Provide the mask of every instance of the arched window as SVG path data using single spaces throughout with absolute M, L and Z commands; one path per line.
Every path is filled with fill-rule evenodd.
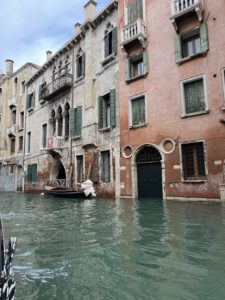
M 63 126 L 63 122 L 62 109 L 60 105 L 57 112 L 58 124 L 58 136 L 62 136 L 63 132 L 62 133 Z
M 70 107 L 69 103 L 66 103 L 65 106 L 65 136 L 66 138 L 69 137 L 69 111 Z
M 56 125 L 55 112 L 53 109 L 51 112 L 51 120 L 50 118 L 52 128 L 52 132 L 53 136 L 55 135 L 56 127 Z

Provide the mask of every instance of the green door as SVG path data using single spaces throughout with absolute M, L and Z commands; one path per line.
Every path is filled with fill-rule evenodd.
M 162 185 L 162 181 L 161 156 L 158 150 L 151 146 L 146 146 L 140 150 L 136 157 L 137 169 L 138 194 L 138 198 L 163 198 Z
M 147 163 L 139 164 L 137 165 L 138 179 L 138 194 L 139 198 L 162 198 L 162 176 L 161 165 L 160 161 L 155 163 Z

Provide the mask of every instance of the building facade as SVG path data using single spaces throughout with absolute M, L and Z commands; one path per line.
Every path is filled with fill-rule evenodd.
M 121 184 L 121 197 L 147 197 L 171 199 L 220 199 L 220 185 L 224 183 L 225 142 L 224 111 L 225 104 L 224 97 L 225 39 L 223 34 L 225 23 L 223 16 L 225 12 L 225 6 L 223 1 L 197 0 L 187 1 L 173 0 L 169 1 L 121 0 L 118 7 L 119 15 L 118 19 L 119 25 L 121 50 L 119 56 L 120 126 L 121 152 Z
M 25 191 L 32 191 L 42 190 L 44 183 L 49 180 L 56 180 L 79 189 L 81 183 L 87 179 L 93 180 L 98 196 L 119 197 L 119 161 L 120 157 L 119 150 L 118 78 L 117 37 L 117 1 L 112 1 L 104 10 L 96 14 L 96 1 L 88 1 L 84 7 L 85 20 L 83 24 L 75 24 L 76 35 L 53 55 L 49 52 L 47 61 L 33 77 L 26 83 L 28 91 L 25 121 L 26 126 L 25 139 L 25 168 L 26 176 Z

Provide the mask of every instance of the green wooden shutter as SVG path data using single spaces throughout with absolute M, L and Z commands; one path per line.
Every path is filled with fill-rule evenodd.
M 115 89 L 111 90 L 110 91 L 110 123 L 111 127 L 115 127 L 116 125 L 116 93 Z
M 32 164 L 32 182 L 37 182 L 37 164 Z
M 207 25 L 208 24 L 204 23 L 200 25 L 200 34 L 201 44 L 201 48 L 203 53 L 208 51 L 208 34 Z
M 115 27 L 112 32 L 112 51 L 113 53 L 117 53 L 117 27 Z
M 83 53 L 82 56 L 82 63 L 81 61 L 82 65 L 81 67 L 82 69 L 82 76 L 86 75 L 85 74 L 85 53 Z
M 32 100 L 31 107 L 35 107 L 35 91 L 31 94 L 33 94 Z
M 143 75 L 146 75 L 148 72 L 148 63 L 149 65 L 148 58 L 148 53 L 146 49 L 143 53 Z
M 75 122 L 75 136 L 81 136 L 82 119 L 82 106 L 79 106 L 76 108 L 76 112 L 75 117 L 76 115 Z
M 69 134 L 71 138 L 75 136 L 75 112 L 76 112 L 75 108 L 73 108 L 69 110 Z
M 98 98 L 99 109 L 98 114 L 99 112 L 99 129 L 102 129 L 103 127 L 103 117 L 104 119 L 103 113 L 104 115 L 103 106 L 103 98 L 104 97 L 100 96 Z
M 32 165 L 28 165 L 27 168 L 27 180 L 28 182 L 32 182 Z
M 175 58 L 176 62 L 177 62 L 182 59 L 182 43 L 181 36 L 179 35 L 177 35 L 174 40 L 175 54 Z
M 131 79 L 130 72 L 130 60 L 128 57 L 125 61 L 124 71 L 125 73 L 125 81 L 129 81 Z
M 104 42 L 105 52 L 105 56 L 106 58 L 109 54 L 109 35 L 107 32 L 107 34 L 104 38 Z

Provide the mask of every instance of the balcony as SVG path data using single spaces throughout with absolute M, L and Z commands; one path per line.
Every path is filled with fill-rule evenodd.
M 14 96 L 9 97 L 8 102 L 8 106 L 10 107 L 17 106 L 18 100 L 18 96 L 12 95 Z
M 135 22 L 127 25 L 122 29 L 121 36 L 121 46 L 124 47 L 125 47 L 135 42 L 139 42 L 144 49 L 145 47 L 145 41 L 146 37 L 145 26 L 144 22 L 142 19 L 138 19 Z
M 177 22 L 188 15 L 189 16 L 193 14 L 197 14 L 197 16 L 200 23 L 203 19 L 203 15 L 202 0 L 171 0 L 171 18 L 170 18 L 174 26 L 176 31 L 178 30 Z
M 49 100 L 55 97 L 61 93 L 66 91 L 70 89 L 72 86 L 73 82 L 72 78 L 73 80 L 72 74 L 66 73 L 49 84 L 42 87 L 40 91 L 40 98 L 44 100 Z
M 7 128 L 7 134 L 10 136 L 15 136 L 16 134 L 16 125 L 15 124 L 10 126 Z
M 47 149 L 49 150 L 58 149 L 62 149 L 64 146 L 64 137 L 58 136 L 59 137 L 51 136 L 53 137 L 48 137 Z

